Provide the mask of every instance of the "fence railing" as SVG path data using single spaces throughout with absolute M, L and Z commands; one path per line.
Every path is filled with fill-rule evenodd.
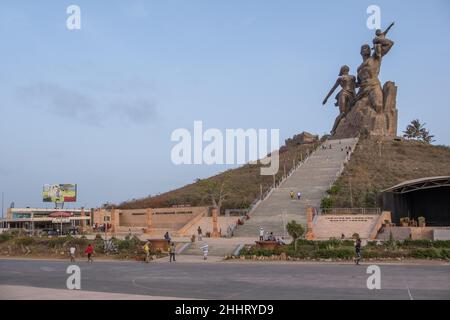
M 296 170 L 297 170 L 306 163 L 307 163 L 310 158 L 314 155 L 322 144 L 319 143 L 313 147 L 312 151 L 307 153 L 304 159 L 300 161 L 300 160 L 295 164 L 287 174 L 287 175 L 266 190 L 261 196 L 254 200 L 250 206 L 249 207 L 248 216 L 249 214 L 250 216 L 260 203 L 270 196 L 270 194 L 282 184 L 290 177 L 293 175 Z
M 357 214 L 374 215 L 380 215 L 381 213 L 381 209 L 379 208 L 321 208 L 317 209 L 318 214 L 327 215 L 341 215 L 352 214 L 359 215 Z

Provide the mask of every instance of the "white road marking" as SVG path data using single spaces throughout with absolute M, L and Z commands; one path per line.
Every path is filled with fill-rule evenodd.
M 414 300 L 410 291 L 409 287 L 407 285 L 408 296 L 409 294 L 410 300 Z

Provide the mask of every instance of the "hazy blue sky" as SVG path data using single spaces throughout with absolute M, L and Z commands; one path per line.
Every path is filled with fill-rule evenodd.
M 189 166 L 175 167 L 170 160 L 171 132 L 180 127 L 192 129 L 194 120 L 202 120 L 206 128 L 280 128 L 282 140 L 304 130 L 319 134 L 329 132 L 338 111 L 330 101 L 326 108 L 320 104 L 335 80 L 341 65 L 348 64 L 353 74 L 361 61 L 359 50 L 362 44 L 371 42 L 374 32 L 366 27 L 367 7 L 374 3 L 381 7 L 383 27 L 395 19 L 396 25 L 389 35 L 397 44 L 383 61 L 381 81 L 394 80 L 398 86 L 399 128 L 403 130 L 411 119 L 418 118 L 427 123 L 439 144 L 450 144 L 450 107 L 449 103 L 450 73 L 450 1 L 292 1 L 256 0 L 102 1 L 98 0 L 44 1 L 1 0 L 0 8 L 0 190 L 5 192 L 5 206 L 14 201 L 17 206 L 42 206 L 41 190 L 44 183 L 77 183 L 79 188 L 79 206 L 96 206 L 107 201 L 116 202 L 169 190 L 225 169 L 225 167 Z M 75 3 L 81 7 L 82 29 L 77 31 L 66 30 L 66 7 Z

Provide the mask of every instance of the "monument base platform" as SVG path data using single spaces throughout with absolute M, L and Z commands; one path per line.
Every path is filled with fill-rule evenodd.
M 338 139 L 352 138 L 362 134 L 385 137 L 397 137 L 397 129 L 398 111 L 396 108 L 396 98 L 397 88 L 393 82 L 386 82 L 383 88 L 384 104 L 382 112 L 376 112 L 371 106 L 368 97 L 365 97 L 355 103 L 355 104 L 351 109 L 340 121 L 332 137 Z

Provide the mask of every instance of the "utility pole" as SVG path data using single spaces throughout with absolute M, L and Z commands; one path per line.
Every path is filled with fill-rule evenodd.
M 350 191 L 350 196 L 351 208 L 353 208 L 353 203 L 352 190 L 351 177 L 349 177 Z
M 1 197 L 1 206 L 2 206 L 1 210 L 2 214 L 2 218 L 4 218 L 4 193 L 2 190 Z

